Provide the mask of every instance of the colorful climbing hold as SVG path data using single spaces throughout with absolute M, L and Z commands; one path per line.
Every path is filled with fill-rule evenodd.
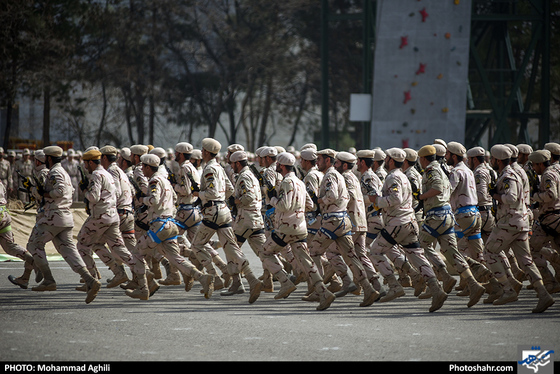
M 399 47 L 401 50 L 404 46 L 408 45 L 408 37 L 406 36 L 402 36 L 401 39 L 401 43 Z
M 418 70 L 416 71 L 416 75 L 418 75 L 424 73 L 425 73 L 426 64 L 424 64 L 420 63 Z
M 404 92 L 404 102 L 402 103 L 406 104 L 409 101 L 411 100 L 411 94 L 410 90 Z
M 428 14 L 425 8 L 418 12 L 421 14 L 422 18 L 422 22 L 426 22 L 425 21 L 428 16 Z

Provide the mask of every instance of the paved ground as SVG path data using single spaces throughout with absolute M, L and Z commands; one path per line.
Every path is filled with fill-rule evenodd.
M 536 315 L 530 311 L 537 304 L 534 291 L 523 289 L 518 302 L 500 307 L 480 304 L 470 309 L 466 307 L 467 299 L 451 294 L 443 308 L 435 313 L 427 312 L 431 301 L 415 299 L 410 288 L 407 295 L 395 301 L 364 308 L 358 307 L 362 297 L 352 295 L 336 300 L 328 311 L 315 312 L 315 304 L 301 301 L 305 288 L 304 284 L 286 300 L 274 300 L 273 294 L 265 293 L 252 305 L 248 303 L 248 294 L 222 298 L 217 291 L 208 301 L 200 293 L 198 284 L 187 294 L 181 286 L 162 287 L 148 302 L 129 299 L 120 288 L 102 289 L 95 301 L 87 306 L 84 302 L 85 294 L 74 290 L 78 284 L 78 276 L 71 271 L 64 261 L 50 263 L 59 288 L 54 292 L 40 293 L 15 287 L 7 280 L 8 274 L 21 275 L 22 262 L 0 262 L 0 361 L 179 361 L 467 361 L 478 362 L 501 361 L 515 364 L 518 359 L 518 346 L 536 345 L 553 347 L 560 352 L 560 303 L 556 295 L 557 303 L 545 313 Z M 259 275 L 263 269 L 250 251 L 245 251 Z M 109 269 L 99 264 L 104 279 L 110 276 Z

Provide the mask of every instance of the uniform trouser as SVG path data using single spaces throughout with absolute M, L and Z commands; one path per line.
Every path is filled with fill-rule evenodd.
M 197 258 L 192 249 L 192 242 L 197 232 L 202 224 L 202 216 L 199 208 L 195 207 L 191 208 L 181 208 L 178 210 L 175 218 L 179 223 L 178 227 L 179 233 L 178 241 L 181 255 L 192 259 L 193 261 Z M 210 259 L 213 257 L 218 255 L 218 252 L 207 242 L 203 249 L 208 253 Z M 191 243 L 191 248 L 188 247 L 183 235 L 185 235 L 187 240 Z
M 484 246 L 481 234 L 482 222 L 480 213 L 459 213 L 454 215 L 457 226 L 455 230 L 458 238 L 458 243 L 459 251 L 465 255 L 479 262 L 484 262 L 484 254 L 483 256 Z
M 534 221 L 533 225 L 532 234 L 529 241 L 531 253 L 534 261 L 538 268 L 547 271 L 548 264 L 545 256 L 541 253 L 541 249 L 550 242 L 557 249 L 559 248 L 560 240 L 560 214 L 551 214 L 545 215 Z
M 134 216 L 132 212 L 126 212 L 124 213 L 119 213 L 119 229 L 125 245 L 128 251 L 133 255 L 137 250 L 137 240 L 135 230 Z M 115 256 L 115 260 L 119 266 L 122 264 L 122 260 Z
M 368 249 L 366 247 L 366 232 L 354 232 L 352 235 L 352 239 L 354 243 L 354 250 L 360 261 L 361 262 L 365 272 L 368 279 L 371 280 L 379 278 L 379 275 L 373 264 L 372 259 L 370 258 Z
M 486 243 L 488 238 L 492 231 L 495 225 L 495 218 L 490 209 L 489 208 L 485 210 L 480 210 L 481 222 L 481 234 L 483 242 L 484 243 Z
M 239 274 L 249 270 L 249 262 L 239 247 L 232 225 L 231 213 L 225 203 L 220 203 L 203 209 L 203 221 L 192 241 L 192 247 L 196 257 L 204 267 L 205 265 L 213 262 L 210 255 L 205 249 L 205 245 L 208 244 L 213 235 L 217 234 L 226 257 L 228 272 L 231 275 Z
M 48 266 L 48 263 L 45 250 L 45 246 L 47 242 L 52 241 L 56 249 L 74 272 L 78 273 L 82 269 L 87 267 L 79 253 L 73 240 L 72 231 L 73 227 L 62 227 L 43 224 L 39 224 L 34 226 L 27 245 L 27 250 L 33 255 L 34 263 L 37 267 Z
M 178 228 L 172 221 L 160 222 L 157 221 L 150 224 L 150 231 L 153 233 L 160 233 L 155 240 L 148 232 L 144 233 L 138 240 L 138 250 L 139 254 L 143 259 L 147 255 L 157 251 L 170 262 L 171 265 L 185 275 L 197 279 L 197 276 L 201 274 L 191 262 L 180 254 L 179 246 L 177 240 Z
M 375 266 L 385 278 L 394 274 L 393 269 L 389 261 L 404 256 L 399 247 L 401 247 L 406 257 L 414 268 L 416 268 L 425 279 L 429 279 L 435 277 L 433 270 L 418 241 L 418 226 L 415 221 L 399 225 L 387 225 L 384 230 L 375 240 L 372 244 L 370 250 L 371 254 L 375 260 Z
M 446 214 L 441 216 L 431 215 L 426 217 L 419 235 L 419 241 L 427 256 L 437 269 L 447 266 L 435 252 L 435 242 L 439 243 L 440 247 L 440 251 L 450 265 L 453 265 L 456 270 L 459 274 L 470 268 L 465 259 L 458 249 L 456 236 L 453 229 L 455 222 L 452 214 Z
M 0 245 L 5 252 L 9 255 L 16 257 L 24 261 L 24 267 L 27 269 L 32 269 L 34 266 L 26 261 L 26 256 L 29 252 L 24 248 L 16 243 L 15 244 L 13 233 L 9 224 L 0 230 Z
M 318 282 L 322 282 L 322 277 L 319 272 L 319 270 L 309 254 L 307 243 L 305 240 L 308 234 L 296 235 L 285 235 L 279 234 L 275 241 L 272 236 L 269 236 L 264 244 L 260 253 L 260 257 L 263 263 L 263 267 L 273 274 L 277 273 L 283 269 L 283 265 L 279 260 L 277 255 L 282 251 L 285 245 L 290 245 L 293 253 L 297 260 L 301 265 L 305 274 L 311 285 L 314 285 Z
M 326 252 L 333 242 L 335 242 L 340 253 L 353 274 L 355 281 L 360 282 L 367 278 L 365 271 L 359 259 L 354 250 L 354 244 L 352 240 L 351 233 L 352 223 L 348 216 L 338 217 L 323 218 L 321 227 L 313 239 L 309 246 L 309 250 L 311 257 L 319 270 L 322 277 L 323 275 L 323 267 L 321 262 L 321 258 Z
M 120 229 L 120 221 L 104 222 L 100 220 L 88 217 L 82 226 L 78 234 L 77 248 L 91 274 L 95 274 L 95 263 L 93 257 L 94 251 L 103 263 L 113 270 L 119 263 L 126 263 L 134 274 L 145 274 L 145 264 L 142 258 L 136 254 L 131 253 L 125 245 Z
M 507 230 L 496 226 L 490 236 L 486 245 L 487 257 L 487 264 L 490 269 L 498 280 L 503 279 L 506 275 L 506 270 L 501 259 L 500 252 L 504 252 L 512 248 L 516 258 L 529 278 L 531 284 L 542 279 L 541 275 L 531 256 L 529 242 L 529 231 L 519 231 Z

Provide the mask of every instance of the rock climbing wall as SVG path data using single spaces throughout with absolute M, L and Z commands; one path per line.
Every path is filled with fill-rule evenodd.
M 409 147 L 417 149 L 426 144 L 431 144 L 435 138 L 463 142 L 465 125 L 471 6 L 471 0 L 377 0 L 376 41 L 374 59 L 374 72 L 371 141 L 372 147 L 379 146 L 385 149 L 391 147 Z

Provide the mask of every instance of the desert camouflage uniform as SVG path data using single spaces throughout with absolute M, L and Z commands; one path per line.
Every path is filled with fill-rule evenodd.
M 523 182 L 517 173 L 513 170 L 511 166 L 507 165 L 502 171 L 497 181 L 497 193 L 501 195 L 502 200 L 498 205 L 496 216 L 496 225 L 491 234 L 486 245 L 486 249 L 488 253 L 488 266 L 500 283 L 504 284 L 504 280 L 506 277 L 506 271 L 499 256 L 500 251 L 507 251 L 510 247 L 515 254 L 516 258 L 523 267 L 531 283 L 535 282 L 542 279 L 540 274 L 531 257 L 529 243 L 529 217 L 527 209 L 527 204 L 524 198 Z
M 303 180 L 306 190 L 311 192 L 318 196 L 319 188 L 323 178 L 323 173 L 319 171 L 316 165 L 308 171 Z M 321 218 L 319 210 L 318 212 L 318 207 L 314 202 L 312 208 L 306 213 L 307 221 L 308 242 L 310 242 L 321 226 Z
M 18 189 L 19 187 L 23 187 L 21 178 L 17 172 L 18 172 L 25 177 L 31 178 L 33 173 L 34 165 L 31 159 L 20 159 L 15 162 L 12 174 L 13 182 L 14 189 Z M 30 201 L 29 195 L 27 193 L 17 190 L 17 196 L 22 202 L 27 203 Z
M 369 250 L 366 249 L 366 235 L 368 228 L 368 224 L 364 199 L 362 191 L 362 187 L 358 178 L 352 170 L 346 170 L 343 175 L 349 195 L 350 199 L 348 203 L 347 210 L 353 225 L 352 235 L 352 239 L 354 243 L 354 251 L 362 263 L 368 279 L 371 283 L 377 285 L 376 289 L 380 289 L 378 280 L 379 276 L 369 256 Z
M 446 269 L 446 265 L 442 258 L 435 252 L 434 245 L 436 241 L 439 243 L 441 252 L 450 264 L 454 266 L 458 273 L 461 273 L 468 269 L 468 265 L 465 259 L 458 250 L 457 243 L 457 239 L 454 230 L 455 221 L 452 209 L 449 203 L 451 188 L 448 177 L 444 173 L 441 168 L 441 164 L 437 161 L 432 161 L 425 169 L 422 181 L 422 190 L 424 194 L 433 188 L 441 192 L 438 195 L 424 200 L 424 208 L 425 217 L 419 237 L 421 244 L 430 260 L 436 268 L 436 271 L 445 273 Z M 446 288 L 447 292 L 451 291 Z
M 73 201 L 78 201 L 79 197 L 79 190 L 78 186 L 81 179 L 79 170 L 79 166 L 80 162 L 76 159 L 72 158 L 71 160 L 67 158 L 63 160 L 62 159 L 61 164 L 66 171 L 69 175 L 71 179 L 72 185 L 74 189 Z
M 532 256 L 541 274 L 546 282 L 553 285 L 557 290 L 558 286 L 558 282 L 553 276 L 548 266 L 547 259 L 553 261 L 550 254 L 556 252 L 560 245 L 560 174 L 555 170 L 553 166 L 548 166 L 542 174 L 538 190 L 532 195 L 531 200 L 538 203 L 538 217 L 534 220 L 532 234 L 530 238 L 530 246 Z M 556 250 L 549 248 L 543 248 L 548 242 L 552 242 Z M 557 258 L 555 266 L 557 267 L 559 262 Z M 554 257 L 558 258 L 557 252 Z
M 204 248 L 214 234 L 217 234 L 227 260 L 228 273 L 234 278 L 234 286 L 238 287 L 239 278 L 243 273 L 251 286 L 251 293 L 250 302 L 255 301 L 263 285 L 253 274 L 248 261 L 238 244 L 232 226 L 232 218 L 231 213 L 226 203 L 226 199 L 233 193 L 234 189 L 223 168 L 214 158 L 206 163 L 202 173 L 199 196 L 202 202 L 203 223 L 193 238 L 192 247 L 198 259 L 204 266 L 213 260 Z
M 148 207 L 147 214 L 147 220 L 149 224 L 149 229 L 138 240 L 138 250 L 143 257 L 155 249 L 163 255 L 175 269 L 182 273 L 186 285 L 192 285 L 191 279 L 200 281 L 204 286 L 204 294 L 207 299 L 211 296 L 213 289 L 212 282 L 205 282 L 202 273 L 186 258 L 180 255 L 177 239 L 179 231 L 174 219 L 176 211 L 175 205 L 176 195 L 167 177 L 162 174 L 158 171 L 153 174 L 149 180 L 147 191 L 147 196 L 142 198 L 140 201 Z M 186 288 L 187 292 L 191 288 Z
M 457 235 L 459 248 L 463 254 L 477 261 L 484 261 L 483 256 L 483 243 L 481 233 L 481 229 L 482 225 L 481 216 L 478 210 L 478 199 L 474 174 L 462 160 L 450 171 L 449 179 L 451 188 L 450 203 L 454 213 L 456 223 L 457 223 L 455 231 Z
M 364 201 L 367 217 L 367 222 L 366 245 L 370 246 L 384 226 L 383 218 L 381 209 L 375 209 L 374 204 L 369 202 L 368 190 L 377 191 L 378 195 L 382 189 L 383 184 L 375 172 L 370 168 L 362 174 L 361 179 L 362 194 L 365 198 Z
M 348 204 L 350 197 L 343 177 L 332 165 L 325 173 L 319 191 L 318 198 L 323 202 L 320 204 L 321 216 L 321 227 L 309 245 L 310 254 L 321 274 L 323 274 L 323 265 L 321 259 L 333 242 L 336 242 L 336 247 L 346 264 L 353 274 L 353 280 L 359 284 L 364 290 L 364 301 L 360 306 L 365 306 L 370 305 L 369 300 L 374 297 L 375 291 L 367 278 L 367 275 L 354 249 L 354 244 L 352 240 L 352 222 L 347 211 Z M 339 263 L 333 263 L 337 275 L 342 276 L 346 273 L 347 269 L 339 267 Z
M 120 221 L 117 211 L 117 202 L 115 182 L 110 173 L 100 165 L 89 175 L 89 183 L 83 195 L 89 202 L 90 214 L 83 224 L 78 234 L 77 248 L 91 274 L 95 276 L 97 272 L 93 256 L 94 251 L 100 259 L 114 274 L 123 276 L 123 271 L 118 266 L 125 262 L 134 274 L 139 275 L 145 274 L 145 264 L 140 257 L 131 253 L 126 247 L 119 228 Z
M 30 236 L 27 248 L 34 258 L 34 263 L 40 270 L 44 277 L 43 283 L 32 289 L 40 291 L 47 289 L 52 290 L 46 282 L 55 283 L 49 268 L 45 250 L 45 243 L 52 241 L 56 249 L 71 268 L 83 278 L 88 289 L 97 294 L 100 284 L 89 272 L 73 241 L 72 232 L 74 225 L 73 213 L 71 209 L 72 203 L 73 189 L 69 175 L 59 163 L 55 163 L 49 170 L 45 183 L 44 191 L 50 195 L 45 197 L 44 214 L 36 223 Z M 86 304 L 92 300 L 89 291 Z
M 473 171 L 477 193 L 478 209 L 481 216 L 481 235 L 484 243 L 485 243 L 492 230 L 495 225 L 495 220 L 493 212 L 492 214 L 493 200 L 488 190 L 492 179 L 490 172 L 485 164 L 479 164 Z

